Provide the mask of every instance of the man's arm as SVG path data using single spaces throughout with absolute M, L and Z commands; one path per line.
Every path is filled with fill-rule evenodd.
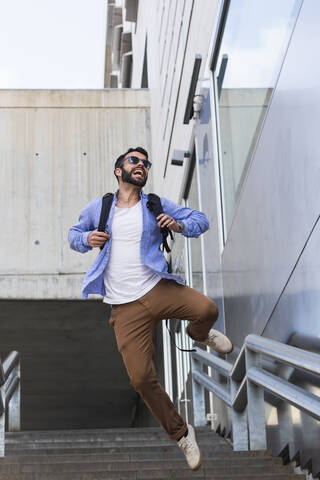
M 81 211 L 78 222 L 70 228 L 68 236 L 69 243 L 71 248 L 79 252 L 84 253 L 92 249 L 88 242 L 88 238 L 91 232 L 94 230 L 95 226 L 93 223 L 94 219 L 94 213 L 99 206 L 99 201 L 101 204 L 101 199 L 94 199 Z
M 209 226 L 209 222 L 205 214 L 197 210 L 186 207 L 181 206 L 169 200 L 162 196 L 161 202 L 165 215 L 168 215 L 177 222 L 182 222 L 184 226 L 183 230 L 181 232 L 184 236 L 189 237 L 197 237 L 201 234 L 208 230 Z M 162 226 L 168 222 L 163 221 L 161 225 Z M 170 228 L 170 222 L 166 225 Z M 179 231 L 175 228 L 173 228 L 174 231 Z

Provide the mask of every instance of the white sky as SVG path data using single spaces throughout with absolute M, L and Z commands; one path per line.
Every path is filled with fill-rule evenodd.
M 106 18 L 107 0 L 0 0 L 0 88 L 48 88 L 52 89 L 103 88 L 106 29 Z

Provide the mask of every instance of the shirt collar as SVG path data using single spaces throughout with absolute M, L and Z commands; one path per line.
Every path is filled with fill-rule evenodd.
M 144 192 L 142 188 L 140 191 L 140 198 L 145 198 L 147 196 Z M 116 199 L 117 194 L 119 190 L 120 189 L 116 189 L 115 193 L 114 194 L 114 199 Z

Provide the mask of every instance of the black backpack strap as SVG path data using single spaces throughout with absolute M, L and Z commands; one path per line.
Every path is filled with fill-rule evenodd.
M 106 193 L 102 198 L 102 204 L 99 222 L 98 229 L 96 229 L 100 232 L 105 232 L 106 226 L 113 199 L 113 193 Z
M 149 193 L 148 196 L 147 206 L 152 213 L 157 217 L 161 214 L 164 213 L 162 206 L 161 201 L 159 196 L 153 193 Z M 168 227 L 160 228 L 161 234 L 162 234 L 162 238 L 163 250 L 164 248 L 168 254 L 171 251 L 167 242 L 167 238 L 170 233 L 171 240 L 173 237 L 172 233 Z

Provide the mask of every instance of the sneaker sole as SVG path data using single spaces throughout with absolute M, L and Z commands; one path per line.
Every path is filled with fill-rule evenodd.
M 233 352 L 234 348 L 233 342 L 229 339 L 229 336 L 228 338 L 231 343 L 231 350 L 230 350 L 224 354 L 228 354 Z

